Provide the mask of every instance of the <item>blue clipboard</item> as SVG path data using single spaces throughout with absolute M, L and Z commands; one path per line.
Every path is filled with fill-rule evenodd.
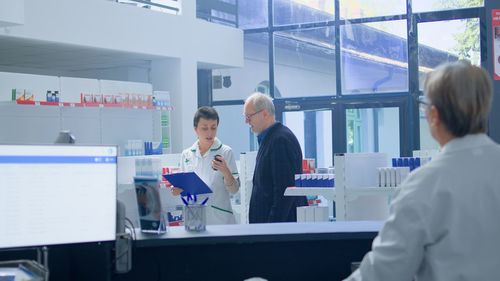
M 180 172 L 182 173 L 167 174 L 162 176 L 167 180 L 175 187 L 178 187 L 184 189 L 180 196 L 187 196 L 189 192 L 192 195 L 212 193 L 212 191 L 203 180 L 201 180 L 195 172 Z

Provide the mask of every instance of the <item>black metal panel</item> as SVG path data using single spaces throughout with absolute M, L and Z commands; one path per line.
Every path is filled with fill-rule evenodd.
M 409 16 L 409 20 L 407 22 L 408 57 L 409 79 L 409 93 L 412 98 L 408 99 L 404 110 L 400 110 L 400 152 L 401 156 L 412 156 L 412 151 L 420 149 L 420 144 L 418 106 L 413 99 L 419 96 L 419 75 L 418 71 L 419 65 L 418 53 L 419 55 L 417 16 L 412 13 L 412 0 L 407 0 L 407 12 Z M 405 115 L 401 114 L 404 112 L 408 113 Z
M 446 10 L 440 11 L 426 12 L 418 13 L 414 14 L 418 23 L 427 22 L 437 21 L 452 20 L 470 18 L 477 18 L 481 15 L 483 8 L 479 7 L 474 8 L 459 9 L 451 10 Z
M 493 42 L 492 15 L 492 9 L 500 9 L 500 0 L 485 0 L 485 15 L 482 17 L 486 19 L 486 43 L 485 49 L 488 51 L 484 53 L 488 54 L 487 55 L 482 62 L 490 74 L 490 77 L 494 78 L 494 70 L 493 63 L 497 58 L 494 57 Z M 492 107 L 489 120 L 489 136 L 497 142 L 500 142 L 500 80 L 493 80 L 493 91 L 494 89 Z
M 275 97 L 275 77 L 274 73 L 275 57 L 274 46 L 275 40 L 274 42 L 273 20 L 273 13 L 274 15 L 273 6 L 274 0 L 268 0 L 268 20 L 270 31 L 268 34 L 269 35 L 268 42 L 269 51 L 268 52 L 269 60 L 268 58 L 269 70 L 269 93 L 271 97 Z M 276 116 L 280 116 L 282 115 L 277 112 Z
M 211 106 L 213 98 L 212 97 L 212 72 L 211 70 L 199 69 L 197 72 L 197 77 L 198 99 L 198 107 L 205 106 Z
M 333 145 L 332 156 L 337 153 L 345 153 L 347 150 L 346 125 L 346 121 L 345 106 L 342 104 L 336 104 L 332 112 L 332 136 L 333 140 L 332 141 Z

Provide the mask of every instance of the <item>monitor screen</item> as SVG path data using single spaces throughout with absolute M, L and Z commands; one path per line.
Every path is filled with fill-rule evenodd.
M 113 146 L 38 145 L 0 145 L 0 248 L 6 248 L 88 242 L 115 240 L 116 218 L 117 153 L 117 148 Z

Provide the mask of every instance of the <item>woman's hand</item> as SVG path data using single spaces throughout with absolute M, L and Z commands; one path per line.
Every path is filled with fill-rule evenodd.
M 165 183 L 166 187 L 170 188 L 171 190 L 172 195 L 177 196 L 178 196 L 182 193 L 183 189 L 178 187 L 174 187 L 168 180 L 165 180 Z
M 177 196 L 179 196 L 183 191 L 183 189 L 181 188 L 171 186 L 171 189 L 172 195 Z
M 220 155 L 216 155 L 212 161 L 212 169 L 220 171 L 223 175 L 231 174 L 231 173 L 224 158 Z
M 216 155 L 212 161 L 212 169 L 217 170 L 223 174 L 224 182 L 224 184 L 226 188 L 230 193 L 234 193 L 238 191 L 240 185 L 238 180 L 233 177 L 232 173 L 227 164 L 227 163 L 224 158 L 220 155 Z

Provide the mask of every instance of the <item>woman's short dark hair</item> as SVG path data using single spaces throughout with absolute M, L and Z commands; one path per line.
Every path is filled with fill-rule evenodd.
M 194 115 L 193 124 L 196 128 L 201 118 L 209 120 L 216 120 L 218 126 L 219 122 L 219 117 L 217 112 L 214 108 L 207 106 L 203 106 L 199 108 L 198 109 Z
M 442 65 L 428 75 L 425 82 L 425 93 L 431 104 L 435 106 L 440 114 L 441 120 L 451 134 L 458 138 L 468 134 L 483 133 L 487 131 L 488 115 L 491 107 L 492 95 L 492 88 L 491 81 L 486 71 L 479 67 L 471 64 L 467 61 L 459 61 Z

